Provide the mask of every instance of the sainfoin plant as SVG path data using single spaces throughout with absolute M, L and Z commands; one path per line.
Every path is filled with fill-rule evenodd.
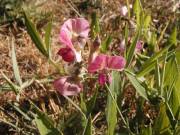
M 31 38 L 37 48 L 57 70 L 57 74 L 51 78 L 53 78 L 52 84 L 53 88 L 58 94 L 59 97 L 67 100 L 79 112 L 68 119 L 67 122 L 60 122 L 58 123 L 54 121 L 37 107 L 33 102 L 30 102 L 35 111 L 33 115 L 35 123 L 38 129 L 40 134 L 45 135 L 51 134 L 53 135 L 64 134 L 70 124 L 74 134 L 92 135 L 96 133 L 97 128 L 95 123 L 100 116 L 106 119 L 104 133 L 108 135 L 119 135 L 123 134 L 132 135 L 180 135 L 180 50 L 178 49 L 179 41 L 177 38 L 177 29 L 175 26 L 170 35 L 164 37 L 164 32 L 160 32 L 160 36 L 155 38 L 152 36 L 156 32 L 152 27 L 153 22 L 150 15 L 143 8 L 140 0 L 135 0 L 132 9 L 127 1 L 127 7 L 123 7 L 121 16 L 126 17 L 135 23 L 134 31 L 130 33 L 129 28 L 131 24 L 127 23 L 124 29 L 124 33 L 120 43 L 116 45 L 119 48 L 113 49 L 113 36 L 107 35 L 104 37 L 100 30 L 101 27 L 98 16 L 93 12 L 91 20 L 84 17 L 78 17 L 66 19 L 60 28 L 59 37 L 59 50 L 52 52 L 50 40 L 52 23 L 48 23 L 45 33 L 45 43 L 26 13 L 24 13 L 26 27 Z M 13 68 L 18 85 L 13 84 L 3 72 L 3 76 L 18 96 L 24 88 L 32 84 L 25 85 L 20 78 L 17 63 L 15 57 L 15 49 L 12 47 Z M 155 115 L 151 117 L 151 113 L 146 111 L 147 105 L 152 107 Z M 52 57 L 52 53 L 58 56 L 58 62 Z M 127 94 L 134 93 L 132 98 Z M 75 129 L 77 123 L 80 128 Z M 147 49 L 149 46 L 154 49 Z M 128 99 L 134 100 L 132 102 Z M 163 42 L 160 41 L 164 38 Z

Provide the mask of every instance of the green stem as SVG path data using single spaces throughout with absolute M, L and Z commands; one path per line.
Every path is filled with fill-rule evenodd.
M 64 96 L 75 108 L 79 110 L 79 111 L 85 119 L 86 120 L 87 119 L 86 116 L 78 105 L 75 104 L 68 96 Z

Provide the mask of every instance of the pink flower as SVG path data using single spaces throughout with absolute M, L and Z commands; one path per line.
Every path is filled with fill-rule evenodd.
M 110 69 L 108 70 L 113 70 L 122 71 L 124 68 L 126 63 L 125 59 L 121 56 L 110 56 L 103 54 L 99 54 L 101 55 L 96 56 L 88 66 L 88 70 L 91 74 L 92 73 L 99 71 L 100 72 L 98 77 L 98 81 L 101 86 L 108 82 L 110 83 L 112 80 L 112 78 L 106 74 L 105 73 L 104 71 Z
M 77 18 L 75 19 L 69 19 L 66 21 L 64 23 L 61 28 L 60 33 L 60 41 L 64 46 L 68 47 L 74 52 L 77 63 L 81 61 L 81 49 L 83 48 L 86 43 L 90 29 L 89 23 L 86 19 L 82 18 Z
M 76 95 L 82 91 L 82 84 L 79 83 L 77 84 L 73 81 L 71 77 L 67 76 L 63 76 L 65 77 L 62 77 L 54 81 L 54 86 L 55 88 L 61 95 L 66 96 Z
M 106 69 L 121 71 L 124 69 L 126 63 L 125 59 L 121 56 L 110 56 L 102 54 L 99 55 L 92 60 L 92 61 L 88 66 L 88 71 L 92 73 L 97 72 L 95 71 L 100 71 Z

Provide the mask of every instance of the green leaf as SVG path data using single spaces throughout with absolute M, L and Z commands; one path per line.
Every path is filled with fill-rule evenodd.
M 156 61 L 158 58 L 159 62 L 159 63 L 163 60 L 165 56 L 164 53 L 168 51 L 168 49 L 172 46 L 170 45 L 168 46 L 167 46 L 160 51 L 158 52 L 143 64 L 142 68 L 137 74 L 138 77 L 140 77 L 148 73 L 154 69 L 155 67 Z M 171 56 L 173 54 L 169 53 L 168 54 L 167 58 Z
M 49 22 L 46 27 L 45 30 L 45 39 L 46 49 L 50 58 L 51 55 L 51 51 L 50 44 L 51 33 L 52 27 L 52 22 Z
M 142 9 L 140 0 L 135 0 L 133 7 L 133 11 L 136 16 L 136 22 L 139 27 L 140 25 L 140 17 L 142 16 L 140 16 Z
M 101 47 L 101 51 L 104 53 L 108 51 L 108 48 L 112 41 L 112 37 L 110 36 L 109 35 L 103 43 L 102 43 Z
M 136 90 L 139 94 L 141 96 L 145 99 L 148 100 L 148 95 L 147 97 L 146 89 L 142 86 L 140 82 L 134 74 L 127 70 L 125 70 L 125 73 L 129 80 L 132 84 Z
M 127 53 L 127 60 L 126 67 L 130 67 L 129 66 L 134 56 L 135 48 L 136 50 L 136 45 L 140 35 L 140 34 L 139 30 L 136 34 L 136 35 L 133 40 L 133 41 L 130 46 Z
M 106 115 L 107 125 L 108 123 L 107 135 L 114 135 L 115 127 L 116 129 L 117 119 L 117 110 L 116 105 L 113 100 L 110 93 L 108 93 L 107 104 L 106 109 L 107 107 Z M 115 100 L 117 100 L 118 94 L 119 96 L 120 82 L 120 74 L 117 72 L 113 71 L 112 74 L 112 81 L 110 85 L 110 89 L 113 97 L 114 97 Z
M 30 20 L 26 13 L 24 13 L 25 20 L 25 24 L 27 28 L 29 34 L 34 43 L 38 49 L 44 56 L 49 57 L 44 45 L 42 39 L 41 41 L 40 35 L 36 29 L 34 25 Z
M 155 133 L 155 135 L 172 135 L 170 128 L 170 123 L 166 113 L 166 106 L 165 104 L 161 104 L 160 107 L 160 111 L 158 116 L 156 120 L 153 128 Z
M 160 75 L 161 77 L 160 73 L 159 64 L 157 59 L 156 64 L 155 73 L 156 87 L 158 90 L 160 95 L 161 91 L 160 93 L 160 86 L 161 82 Z
M 12 40 L 12 53 L 11 51 L 12 62 L 13 66 L 12 64 L 13 68 L 14 74 L 16 81 L 20 84 L 18 85 L 22 85 L 22 81 L 20 75 L 17 61 L 16 56 L 15 49 L 14 40 Z
M 36 112 L 36 114 L 34 114 L 35 118 L 34 120 L 41 135 L 58 135 L 62 134 L 58 131 L 58 129 L 54 127 L 54 122 L 44 113 L 33 103 L 31 101 L 31 104 L 35 110 Z
M 145 14 L 144 21 L 143 25 L 144 23 L 144 29 L 147 30 L 147 29 L 150 25 L 151 21 L 151 16 L 147 14 L 146 16 Z
M 89 115 L 91 113 L 95 106 L 96 100 L 98 93 L 98 89 L 96 89 L 96 91 L 92 98 L 87 102 L 87 115 Z
M 168 40 L 169 45 L 170 44 L 177 45 L 177 29 L 178 28 L 174 27 L 172 32 Z
M 52 125 L 49 125 L 49 122 L 48 124 L 46 118 L 41 115 L 40 116 L 36 116 L 35 118 L 35 122 L 39 131 L 41 135 L 60 135 L 59 131 L 56 129 L 50 126 Z
M 87 120 L 86 125 L 84 130 L 83 135 L 92 135 L 92 125 L 91 114 Z
M 153 135 L 153 131 L 151 125 L 150 126 L 142 128 L 141 135 Z
M 170 86 L 172 87 L 172 91 L 170 95 L 169 103 L 170 107 L 171 108 L 174 115 L 174 117 L 177 113 L 180 106 L 180 94 L 179 89 L 180 91 L 179 87 L 176 86 L 179 85 L 180 81 L 179 82 L 180 78 L 180 64 L 178 58 L 179 60 L 178 53 L 177 51 L 176 54 L 172 55 L 174 56 L 170 58 L 167 63 L 166 67 L 165 78 L 164 85 L 170 87 Z
M 97 36 L 96 35 L 100 32 L 100 27 L 99 20 L 97 16 L 96 12 L 93 12 L 91 16 L 92 22 L 91 21 L 91 26 L 92 36 L 93 38 Z

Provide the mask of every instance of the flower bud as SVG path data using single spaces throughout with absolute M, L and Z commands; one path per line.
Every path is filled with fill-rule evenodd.
M 98 50 L 101 43 L 100 37 L 98 36 L 97 36 L 94 41 L 93 43 L 93 47 L 96 52 L 97 48 Z
M 75 55 L 71 48 L 61 48 L 58 52 L 58 53 L 62 58 L 64 61 L 69 62 L 73 62 L 75 58 Z

